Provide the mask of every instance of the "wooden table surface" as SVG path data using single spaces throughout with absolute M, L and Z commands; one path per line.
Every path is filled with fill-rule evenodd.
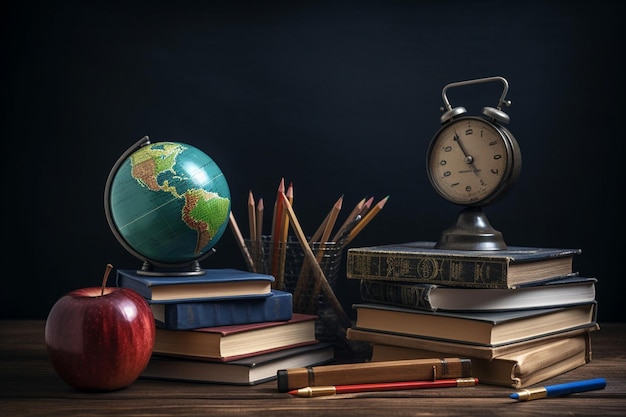
M 70 388 L 55 373 L 48 359 L 44 344 L 44 320 L 0 321 L 0 416 L 16 416 L 219 416 L 247 415 L 264 416 L 348 416 L 352 415 L 389 417 L 394 416 L 585 416 L 626 416 L 626 324 L 610 323 L 602 324 L 599 331 L 592 333 L 593 360 L 588 364 L 547 381 L 545 385 L 602 377 L 607 379 L 607 387 L 601 390 L 527 402 L 516 402 L 507 398 L 513 390 L 505 387 L 482 385 L 472 387 L 361 393 L 312 398 L 295 398 L 286 393 L 278 393 L 275 381 L 253 386 L 237 386 L 140 379 L 125 389 L 108 393 L 83 393 Z

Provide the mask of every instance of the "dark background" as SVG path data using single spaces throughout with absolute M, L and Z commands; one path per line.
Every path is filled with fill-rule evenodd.
M 485 209 L 493 226 L 503 232 L 508 245 L 574 247 L 584 250 L 575 260 L 575 271 L 598 278 L 599 321 L 626 321 L 622 300 L 624 152 L 623 105 L 623 19 L 616 2 L 492 2 L 488 1 L 358 2 L 196 2 L 24 1 L 2 6 L 2 145 L 4 242 L 0 318 L 45 318 L 53 303 L 65 292 L 80 287 L 99 285 L 107 262 L 118 268 L 140 268 L 140 262 L 124 251 L 111 232 L 104 216 L 103 193 L 106 179 L 118 156 L 145 134 L 153 141 L 178 140 L 199 147 L 214 158 L 229 180 L 234 214 L 245 231 L 248 190 L 271 206 L 281 177 L 295 185 L 295 210 L 306 233 L 312 233 L 340 195 L 344 195 L 343 216 L 364 196 L 391 197 L 383 210 L 349 246 L 353 247 L 418 240 L 434 240 L 454 221 L 458 208 L 437 197 L 424 172 L 427 145 L 439 126 L 442 87 L 451 82 L 500 75 L 509 81 L 511 129 L 522 148 L 524 163 L 519 183 L 504 200 Z M 477 115 L 483 106 L 496 106 L 502 86 L 498 83 L 450 91 L 449 100 Z M 203 267 L 246 267 L 229 229 Z M 356 283 L 342 277 L 336 292 L 348 311 L 358 297 Z

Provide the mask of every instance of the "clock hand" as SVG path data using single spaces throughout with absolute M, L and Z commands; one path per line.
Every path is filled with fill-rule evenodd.
M 478 175 L 478 171 L 476 167 L 474 165 L 474 158 L 470 155 L 468 153 L 464 147 L 460 139 L 459 135 L 455 132 L 453 140 L 457 143 L 464 155 L 464 162 L 470 166 L 473 172 L 477 175 Z

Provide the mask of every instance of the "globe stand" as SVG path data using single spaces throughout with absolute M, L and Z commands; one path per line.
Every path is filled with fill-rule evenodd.
M 204 275 L 205 271 L 200 267 L 200 263 L 196 260 L 190 263 L 187 267 L 187 270 L 176 269 L 172 270 L 166 270 L 164 269 L 156 270 L 154 266 L 148 261 L 144 261 L 141 270 L 136 271 L 138 275 L 151 276 L 159 277 L 162 276 L 197 276 Z

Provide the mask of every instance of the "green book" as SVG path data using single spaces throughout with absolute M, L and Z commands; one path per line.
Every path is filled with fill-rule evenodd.
M 543 281 L 573 274 L 573 258 L 582 252 L 581 249 L 530 247 L 519 247 L 509 246 L 506 250 L 488 251 L 472 251 L 448 250 L 435 248 L 435 242 L 418 241 L 407 243 L 354 248 L 349 249 L 347 253 L 346 265 L 347 279 L 403 281 L 475 288 L 514 288 L 522 284 Z

